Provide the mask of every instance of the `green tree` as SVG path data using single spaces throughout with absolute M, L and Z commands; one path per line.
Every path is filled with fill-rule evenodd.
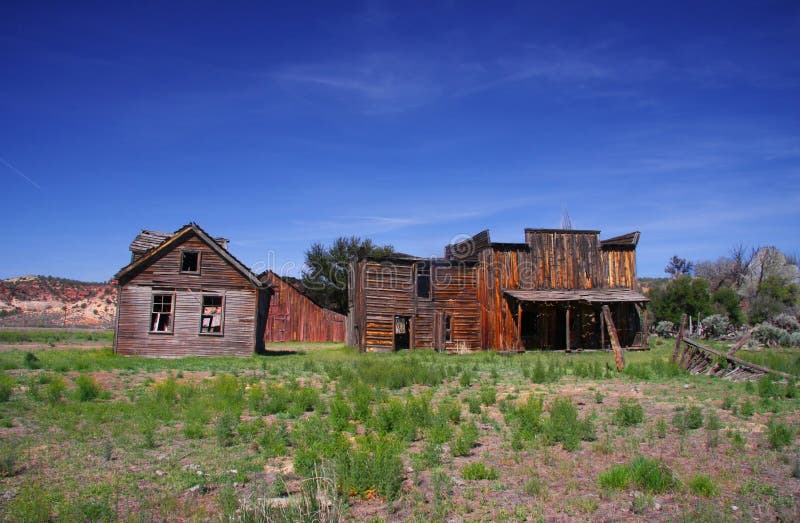
M 305 267 L 302 274 L 302 284 L 307 295 L 322 306 L 344 314 L 348 313 L 348 270 L 349 262 L 358 255 L 364 255 L 377 258 L 385 257 L 395 252 L 392 245 L 377 246 L 371 239 L 362 239 L 356 236 L 336 238 L 328 247 L 318 242 L 313 243 L 305 254 Z
M 650 309 L 653 313 L 656 321 L 668 320 L 679 324 L 682 313 L 686 313 L 695 318 L 699 316 L 702 318 L 711 314 L 712 312 L 708 281 L 702 278 L 698 278 L 685 275 L 681 275 L 670 281 L 663 289 L 655 288 L 650 291 Z
M 726 315 L 734 326 L 740 326 L 744 321 L 744 317 L 741 305 L 741 298 L 735 290 L 729 287 L 720 287 L 711 294 L 711 299 L 714 309 L 720 314 Z
M 788 282 L 786 279 L 780 276 L 773 275 L 765 278 L 758 284 L 758 290 L 755 298 L 751 301 L 748 313 L 748 318 L 751 324 L 756 324 L 770 319 L 784 312 L 797 304 L 800 297 L 800 290 L 796 284 Z
M 677 256 L 672 256 L 664 270 L 673 277 L 677 277 L 683 275 L 690 275 L 694 273 L 694 263 L 684 258 L 681 258 Z

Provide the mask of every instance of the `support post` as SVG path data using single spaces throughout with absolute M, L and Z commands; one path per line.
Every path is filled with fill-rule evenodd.
M 521 300 L 518 304 L 517 323 L 517 342 L 516 349 L 519 350 L 523 349 L 521 339 L 522 323 L 522 319 L 523 309 Z
M 570 352 L 570 308 L 568 305 L 566 308 L 566 338 L 565 342 L 566 342 L 565 352 Z
M 601 334 L 601 350 L 605 350 L 605 324 L 604 315 L 602 310 L 602 308 L 600 312 Z
M 681 320 L 678 333 L 677 333 L 674 351 L 673 350 L 672 362 L 677 363 L 683 337 L 687 318 L 687 315 L 684 313 L 681 318 Z
M 610 309 L 607 305 L 603 305 L 603 312 L 608 330 L 610 339 L 614 353 L 617 369 L 620 373 L 624 368 L 624 353 L 619 341 L 618 334 L 614 324 Z

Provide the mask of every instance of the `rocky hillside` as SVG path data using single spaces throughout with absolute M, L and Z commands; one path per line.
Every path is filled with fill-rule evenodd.
M 57 327 L 67 326 L 76 327 L 112 327 L 116 310 L 116 288 L 109 284 L 84 282 L 48 276 L 24 276 L 0 281 L 0 326 Z

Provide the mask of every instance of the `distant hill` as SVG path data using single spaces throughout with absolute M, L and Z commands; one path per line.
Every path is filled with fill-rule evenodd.
M 0 280 L 0 326 L 53 327 L 97 327 L 108 328 L 112 327 L 116 311 L 116 288 L 108 283 L 85 282 L 49 276 L 29 276 Z

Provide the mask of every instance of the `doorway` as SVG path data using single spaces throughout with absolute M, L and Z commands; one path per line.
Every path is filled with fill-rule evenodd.
M 409 349 L 410 347 L 410 316 L 394 316 L 394 350 Z

